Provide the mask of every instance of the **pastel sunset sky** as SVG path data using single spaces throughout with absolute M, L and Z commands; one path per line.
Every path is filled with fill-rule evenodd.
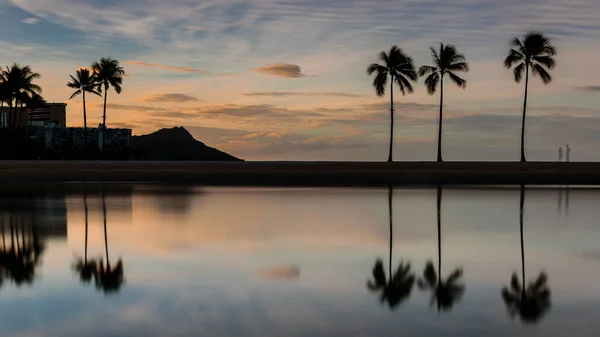
M 573 160 L 600 160 L 600 69 L 596 60 L 600 59 L 600 2 L 596 0 L 455 0 L 333 0 L 325 1 L 303 0 L 128 0 L 0 0 L 0 64 L 30 64 L 40 75 L 46 101 L 68 103 L 68 125 L 82 125 L 81 99 L 68 100 L 72 90 L 66 87 L 70 74 L 104 56 L 120 60 L 127 74 L 121 95 L 108 93 L 107 126 L 132 128 L 137 135 L 165 127 L 184 126 L 199 140 L 246 160 L 386 160 L 389 129 L 389 96 L 377 98 L 365 70 L 368 64 L 377 61 L 377 54 L 395 43 L 413 58 L 416 66 L 431 63 L 429 48 L 442 42 L 455 45 L 467 58 L 471 67 L 466 90 L 450 85 L 445 86 L 444 152 L 446 160 L 519 160 L 520 117 L 524 84 L 516 84 L 502 62 L 508 51 L 510 39 L 531 30 L 542 31 L 551 38 L 558 51 L 553 83 L 546 86 L 536 77 L 530 83 L 527 147 L 530 160 L 554 160 L 559 146 L 571 144 Z M 397 95 L 395 160 L 435 160 L 438 95 L 429 96 L 420 80 L 412 95 Z M 94 97 L 88 101 L 88 121 L 93 127 L 101 121 L 102 98 Z

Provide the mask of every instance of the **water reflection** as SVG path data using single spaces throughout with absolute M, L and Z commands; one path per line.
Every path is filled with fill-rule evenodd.
M 44 207 L 40 207 L 39 195 L 27 195 L 31 198 L 25 203 L 19 198 L 0 199 L 0 223 L 2 239 L 2 248 L 0 252 L 0 279 L 3 283 L 6 279 L 12 281 L 17 287 L 26 284 L 32 285 L 36 277 L 37 271 L 41 264 L 41 259 L 46 247 L 45 239 L 58 228 L 58 233 L 63 231 L 52 221 L 52 217 L 46 217 L 44 213 Z M 62 225 L 66 234 L 66 216 Z M 62 208 L 58 207 L 58 211 L 52 210 L 60 213 Z
M 410 262 L 401 261 L 393 275 L 392 272 L 393 231 L 393 219 L 392 206 L 393 190 L 391 186 L 388 189 L 389 228 L 389 259 L 388 270 L 389 280 L 386 276 L 384 269 L 383 260 L 378 258 L 372 270 L 373 280 L 367 282 L 367 287 L 371 292 L 379 294 L 381 303 L 387 303 L 390 309 L 393 310 L 402 302 L 410 296 L 415 281 L 415 277 L 411 270 L 411 266 Z
M 124 282 L 124 271 L 122 259 L 120 257 L 116 264 L 111 266 L 109 255 L 108 242 L 107 213 L 106 196 L 107 192 L 105 188 L 101 188 L 99 192 L 101 205 L 104 233 L 105 263 L 103 258 L 93 259 L 88 259 L 88 240 L 89 218 L 88 195 L 88 190 L 84 188 L 83 193 L 84 223 L 85 227 L 84 242 L 84 253 L 83 258 L 78 257 L 74 264 L 74 268 L 79 277 L 81 283 L 85 284 L 90 283 L 93 278 L 96 289 L 106 294 L 117 293 L 120 289 Z
M 424 291 L 428 291 L 432 292 L 430 305 L 436 304 L 438 312 L 442 310 L 447 311 L 452 309 L 453 305 L 461 299 L 465 290 L 465 285 L 460 283 L 463 272 L 462 268 L 457 268 L 452 271 L 445 281 L 442 278 L 441 263 L 442 259 L 441 244 L 441 212 L 442 186 L 437 186 L 437 222 L 438 244 L 438 270 L 437 274 L 432 260 L 428 261 L 424 270 L 422 278 L 418 282 L 419 288 Z
M 504 287 L 502 291 L 502 297 L 507 307 L 511 319 L 518 315 L 523 323 L 537 323 L 546 313 L 550 308 L 551 304 L 550 299 L 551 295 L 550 290 L 547 284 L 548 276 L 543 270 L 534 281 L 530 281 L 526 287 L 525 260 L 523 229 L 524 206 L 525 196 L 525 187 L 522 185 L 520 189 L 520 228 L 522 279 L 521 283 L 516 272 L 511 277 L 510 287 Z

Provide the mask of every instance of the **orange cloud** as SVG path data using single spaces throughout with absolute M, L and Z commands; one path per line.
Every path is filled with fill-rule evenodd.
M 285 78 L 298 78 L 307 76 L 301 72 L 300 66 L 293 64 L 273 64 L 253 69 L 254 71 L 274 76 Z
M 140 61 L 127 61 L 126 64 L 133 65 L 158 68 L 177 71 L 182 72 L 192 73 L 196 73 L 206 75 L 209 73 L 203 70 L 194 68 L 182 67 L 167 65 L 163 64 L 151 63 Z

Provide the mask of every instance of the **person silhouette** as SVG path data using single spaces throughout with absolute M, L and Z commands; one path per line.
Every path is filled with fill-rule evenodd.
M 566 162 L 570 162 L 570 154 L 571 150 L 568 144 L 566 146 Z
M 558 162 L 562 162 L 563 155 L 563 151 L 562 147 L 559 147 L 558 152 Z

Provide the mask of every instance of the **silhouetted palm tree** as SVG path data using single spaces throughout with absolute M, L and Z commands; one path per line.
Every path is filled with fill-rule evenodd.
M 385 93 L 385 88 L 388 81 L 388 77 L 390 77 L 390 115 L 391 119 L 390 124 L 390 142 L 388 162 L 392 161 L 393 144 L 394 114 L 394 105 L 393 86 L 394 82 L 398 85 L 403 95 L 407 92 L 412 94 L 413 90 L 410 81 L 417 81 L 417 75 L 413 63 L 412 58 L 405 54 L 401 49 L 395 45 L 390 48 L 388 53 L 381 51 L 379 57 L 383 64 L 374 63 L 368 66 L 367 71 L 368 75 L 376 74 L 372 84 L 376 91 L 377 96 L 383 96 Z
M 75 77 L 70 74 L 71 81 L 66 86 L 77 90 L 69 97 L 72 99 L 77 96 L 81 94 L 82 95 L 83 105 L 84 131 L 84 150 L 88 148 L 87 125 L 86 102 L 85 96 L 86 92 L 101 96 L 101 94 L 98 90 L 98 84 L 94 74 L 90 73 L 90 70 L 86 68 L 82 68 L 78 70 L 77 69 Z
M 551 45 L 550 40 L 541 33 L 531 32 L 521 38 L 515 37 L 510 44 L 517 49 L 511 49 L 504 62 L 505 67 L 509 69 L 513 67 L 514 79 L 518 84 L 521 80 L 524 71 L 525 73 L 525 89 L 522 120 L 521 141 L 521 162 L 526 162 L 524 140 L 528 85 L 529 72 L 530 68 L 533 75 L 539 75 L 545 85 L 550 83 L 552 78 L 548 71 L 554 68 L 556 63 L 553 57 L 556 53 L 555 47 Z
M 392 213 L 392 197 L 393 191 L 391 185 L 388 190 L 389 217 L 390 231 L 389 256 L 389 267 L 388 271 L 389 279 L 387 279 L 384 268 L 382 259 L 377 259 L 372 271 L 373 280 L 367 282 L 367 288 L 372 292 L 379 293 L 381 303 L 387 302 L 389 306 L 393 311 L 399 304 L 410 296 L 415 281 L 415 277 L 411 271 L 411 266 L 409 262 L 405 263 L 401 261 L 395 273 L 392 275 L 392 259 L 393 237 L 392 233 L 393 228 Z
M 446 311 L 452 309 L 454 303 L 460 300 L 465 290 L 465 285 L 458 283 L 463 274 L 462 268 L 458 268 L 453 271 L 444 282 L 441 277 L 441 208 L 442 188 L 438 185 L 437 192 L 437 214 L 438 236 L 438 273 L 436 273 L 434 265 L 432 261 L 428 261 L 424 270 L 423 278 L 418 280 L 418 285 L 421 290 L 432 291 L 431 306 L 436 302 L 438 311 L 444 310 Z
M 525 267 L 524 241 L 523 234 L 523 221 L 524 209 L 525 189 L 522 184 L 520 192 L 520 227 L 522 274 L 522 281 L 520 283 L 516 272 L 512 274 L 510 288 L 504 287 L 502 291 L 502 296 L 508 310 L 509 314 L 512 318 L 518 314 L 524 323 L 536 323 L 549 309 L 551 305 L 550 300 L 551 294 L 547 284 L 548 275 L 542 271 L 537 278 L 526 286 Z
M 104 152 L 106 141 L 106 112 L 107 96 L 109 88 L 112 87 L 117 94 L 120 94 L 122 90 L 122 81 L 125 74 L 124 69 L 120 66 L 119 61 L 108 58 L 101 58 L 101 61 L 92 63 L 92 68 L 94 71 L 94 75 L 97 81 L 100 85 L 98 88 L 101 93 L 103 89 L 104 100 L 103 111 L 103 132 L 102 151 Z
M 14 123 L 13 117 L 14 111 L 18 108 L 20 99 L 22 100 L 25 95 L 42 94 L 42 89 L 32 81 L 41 77 L 39 74 L 32 71 L 31 67 L 28 65 L 21 68 L 18 64 L 14 63 L 11 67 L 7 67 L 0 72 L 0 81 L 6 84 L 9 95 L 9 112 L 7 120 L 7 124 L 12 128 Z M 13 112 L 13 106 L 15 109 Z
M 106 212 L 105 192 L 102 190 L 101 196 L 104 228 L 106 263 L 105 266 L 103 260 L 99 261 L 95 275 L 95 279 L 96 287 L 106 293 L 118 292 L 124 281 L 123 261 L 120 258 L 114 268 L 112 268 L 110 263 L 108 249 L 107 229 Z
M 431 49 L 434 66 L 421 66 L 419 69 L 419 76 L 429 75 L 425 80 L 425 85 L 429 94 L 432 95 L 436 91 L 438 83 L 440 84 L 440 104 L 438 128 L 438 138 L 437 161 L 442 163 L 442 151 L 441 147 L 443 116 L 443 80 L 446 73 L 454 83 L 460 87 L 465 88 L 467 82 L 456 74 L 456 72 L 468 72 L 469 68 L 468 64 L 464 55 L 458 52 L 454 45 L 446 45 L 440 44 L 440 49 L 438 53 L 433 47 Z

